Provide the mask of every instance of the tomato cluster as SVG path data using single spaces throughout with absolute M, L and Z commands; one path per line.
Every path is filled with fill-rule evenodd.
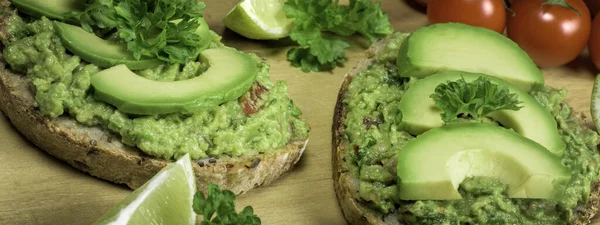
M 600 1 L 596 0 L 455 0 L 428 0 L 427 7 L 427 15 L 430 23 L 458 22 L 487 28 L 506 35 L 520 46 L 533 60 L 539 67 L 551 67 L 563 65 L 572 61 L 579 56 L 587 45 L 591 59 L 600 70 L 600 16 L 596 16 L 592 23 L 592 15 L 596 15 L 600 9 Z

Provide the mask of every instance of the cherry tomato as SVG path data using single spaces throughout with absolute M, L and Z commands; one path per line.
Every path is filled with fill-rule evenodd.
M 427 15 L 430 23 L 458 22 L 476 26 L 484 27 L 498 32 L 503 33 L 506 23 L 506 10 L 502 1 L 504 0 L 429 0 L 427 8 Z
M 600 18 L 599 14 L 597 14 L 594 19 L 592 24 L 592 28 L 591 35 L 589 40 L 588 45 L 589 54 L 592 60 L 592 61 L 599 70 L 600 68 Z
M 592 16 L 596 15 L 600 10 L 600 1 L 598 0 L 585 0 L 585 2 Z
M 521 47 L 533 60 L 539 67 L 551 67 L 565 64 L 575 59 L 582 51 L 585 47 L 589 38 L 591 27 L 591 18 L 587 7 L 582 0 L 566 0 L 567 3 L 580 12 L 558 5 L 541 5 L 548 0 L 515 0 L 511 6 L 511 8 L 514 14 L 508 16 L 507 29 L 507 35 Z

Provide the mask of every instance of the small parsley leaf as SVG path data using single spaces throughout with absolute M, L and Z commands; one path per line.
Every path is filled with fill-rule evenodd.
M 443 111 L 441 115 L 443 121 L 446 123 L 456 120 L 459 116 L 466 117 L 470 116 L 474 119 L 478 120 L 492 112 L 500 110 L 518 110 L 523 107 L 518 105 L 521 103 L 515 93 L 510 93 L 508 89 L 497 85 L 491 82 L 488 77 L 483 76 L 471 82 L 466 82 L 464 77 L 458 80 L 440 84 L 435 88 L 435 92 L 429 96 L 435 101 L 435 106 L 439 108 Z
M 213 184 L 209 184 L 208 191 L 208 196 L 205 196 L 203 192 L 197 192 L 194 197 L 193 204 L 193 208 L 195 213 L 203 216 L 203 221 L 199 224 L 204 225 L 261 225 L 261 219 L 255 215 L 251 206 L 247 206 L 238 214 L 235 207 L 235 199 L 236 197 L 234 193 L 228 190 L 220 190 L 219 186 Z
M 68 13 L 67 16 L 75 18 L 80 21 L 82 27 L 89 32 L 99 29 L 117 30 L 120 38 L 127 43 L 127 49 L 132 52 L 135 58 L 148 57 L 157 58 L 170 63 L 184 63 L 195 60 L 199 53 L 199 49 L 202 45 L 202 40 L 196 31 L 200 25 L 199 19 L 202 15 L 201 11 L 205 8 L 205 4 L 194 0 L 95 0 L 88 3 L 84 11 L 76 13 Z
M 349 36 L 358 33 L 367 39 L 370 43 L 374 43 L 377 38 L 385 37 L 393 32 L 387 16 L 381 9 L 379 2 L 373 2 L 370 0 L 351 0 L 349 5 L 339 5 L 339 0 L 289 0 L 284 3 L 283 10 L 288 18 L 294 19 L 294 26 L 290 34 L 290 38 L 298 43 L 299 46 L 291 48 L 288 53 L 288 60 L 296 67 L 300 67 L 304 72 L 315 71 L 329 70 L 346 61 L 345 55 L 345 51 L 350 45 L 346 42 L 337 36 Z

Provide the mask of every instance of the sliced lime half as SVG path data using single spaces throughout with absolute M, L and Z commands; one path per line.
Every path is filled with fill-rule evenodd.
M 177 161 L 168 165 L 160 171 L 150 180 L 119 203 L 93 224 L 109 224 L 120 225 L 131 224 L 158 225 L 162 224 L 177 225 L 191 225 L 196 223 L 196 215 L 192 209 L 193 197 L 196 191 L 194 175 L 189 154 L 187 154 Z
M 293 21 L 287 18 L 283 10 L 283 5 L 286 0 L 242 0 L 226 15 L 223 21 L 226 27 L 247 38 L 252 39 L 263 40 L 278 39 L 288 36 L 292 27 Z

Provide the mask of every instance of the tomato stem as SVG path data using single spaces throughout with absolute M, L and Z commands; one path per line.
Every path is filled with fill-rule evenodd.
M 582 15 L 580 11 L 576 9 L 566 2 L 566 0 L 547 0 L 546 2 L 542 3 L 542 7 L 544 5 L 558 5 L 567 8 L 576 12 L 580 15 Z

